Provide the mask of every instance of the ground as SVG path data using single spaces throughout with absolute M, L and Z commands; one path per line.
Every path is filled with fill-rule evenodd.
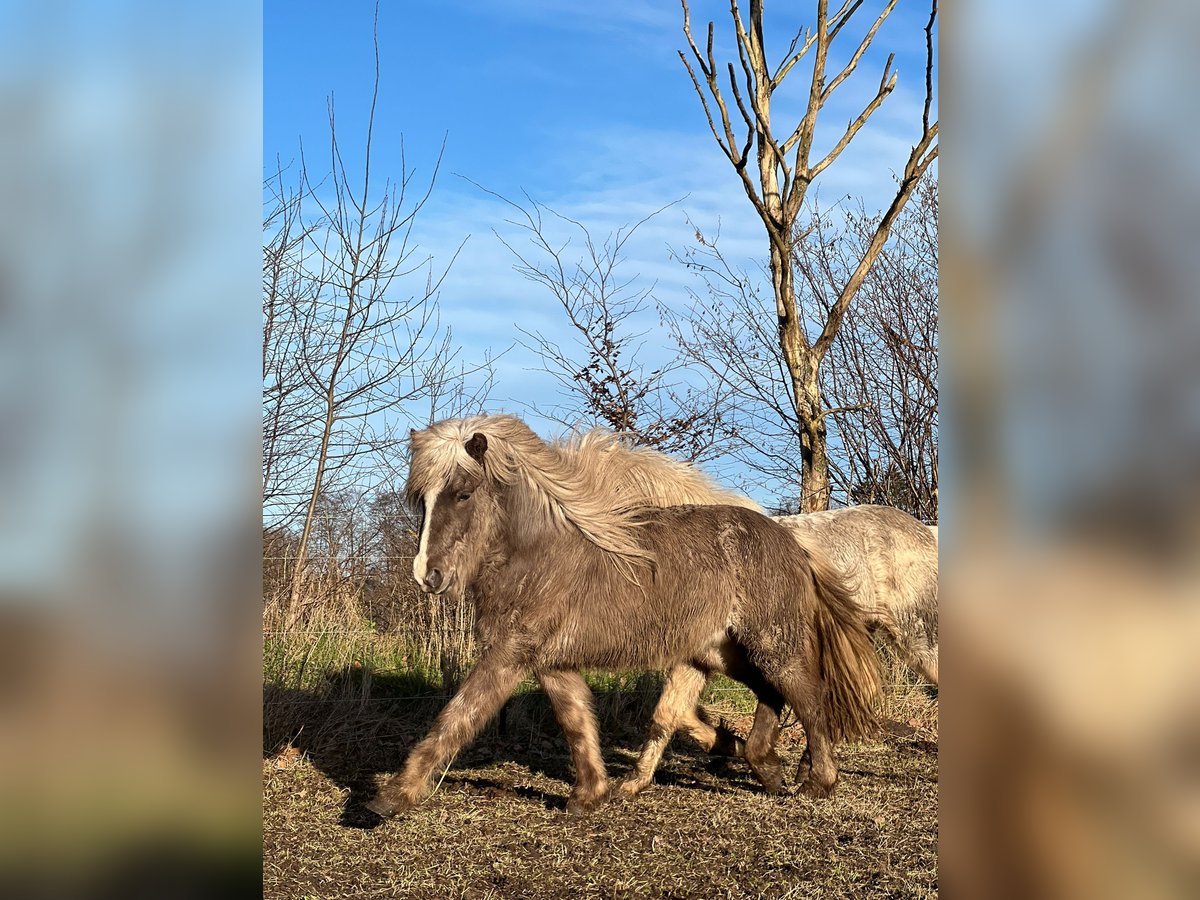
M 937 747 L 922 721 L 889 722 L 876 740 L 840 747 L 841 778 L 834 798 L 818 801 L 795 795 L 773 797 L 763 794 L 742 761 L 713 759 L 678 738 L 664 759 L 653 787 L 635 800 L 613 804 L 582 818 L 564 812 L 571 771 L 565 743 L 536 699 L 526 698 L 528 709 L 513 711 L 503 729 L 493 725 L 449 769 L 435 795 L 416 811 L 382 822 L 362 808 L 378 777 L 399 767 L 409 746 L 423 733 L 438 706 L 377 708 L 355 720 L 340 719 L 335 734 L 309 723 L 310 738 L 270 743 L 282 720 L 268 721 L 268 751 L 264 755 L 264 896 L 271 898 L 463 897 L 520 898 L 928 897 L 937 895 Z M 644 714 L 616 717 L 629 725 L 615 728 L 602 703 L 609 773 L 620 777 L 635 757 Z M 802 730 L 791 727 L 781 738 L 781 754 L 792 770 L 803 749 Z M 744 704 L 717 709 L 743 735 L 751 722 Z

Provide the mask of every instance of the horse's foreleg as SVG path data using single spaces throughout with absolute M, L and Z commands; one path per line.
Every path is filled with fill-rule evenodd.
M 914 663 L 919 672 L 936 688 L 938 684 L 938 645 L 927 642 L 916 655 Z
M 780 732 L 780 716 L 783 704 L 782 698 L 772 690 L 767 698 L 760 697 L 751 731 L 746 740 L 745 757 L 753 772 L 767 793 L 776 794 L 783 789 L 783 765 L 774 748 Z
M 884 631 L 885 637 L 894 648 L 899 656 L 911 670 L 922 676 L 936 688 L 938 684 L 938 663 L 937 646 L 923 630 L 918 628 L 920 622 L 906 622 L 903 627 Z
M 938 684 L 938 644 L 920 615 L 911 614 L 897 621 L 895 615 L 889 615 L 876 620 L 874 624 L 881 628 L 885 639 L 894 649 L 911 670 L 922 676 L 936 688 Z
M 393 815 L 419 804 L 431 794 L 433 775 L 448 764 L 464 745 L 469 742 L 501 707 L 523 677 L 524 670 L 510 662 L 506 656 L 494 651 L 483 655 L 455 695 L 438 716 L 428 734 L 411 752 L 401 772 L 390 779 L 380 788 L 375 799 L 366 806 L 381 816 Z
M 632 771 L 618 786 L 619 793 L 626 797 L 633 797 L 649 786 L 664 751 L 684 717 L 695 714 L 695 709 L 706 680 L 706 674 L 690 665 L 678 665 L 670 671 L 662 694 L 654 712 L 648 738 L 643 747 Z
M 536 674 L 552 705 L 556 718 L 566 737 L 571 753 L 576 779 L 567 804 L 567 812 L 578 813 L 592 811 L 608 797 L 608 779 L 600 749 L 598 731 L 594 710 L 592 693 L 580 673 L 572 671 L 545 671 Z

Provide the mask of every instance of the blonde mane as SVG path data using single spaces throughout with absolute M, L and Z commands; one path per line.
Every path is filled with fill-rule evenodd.
M 727 505 L 743 507 L 762 513 L 762 508 L 747 497 L 720 487 L 707 474 L 690 464 L 682 462 L 653 449 L 631 446 L 620 434 L 598 428 L 569 438 L 556 444 L 563 452 L 577 457 L 582 465 L 592 471 L 599 480 L 610 487 L 618 502 L 632 506 L 665 507 L 684 505 Z
M 634 532 L 639 524 L 638 509 L 687 505 L 732 505 L 763 511 L 754 501 L 720 487 L 701 470 L 654 450 L 632 446 L 620 434 L 598 428 L 547 444 L 520 419 L 509 415 L 481 415 L 444 421 L 412 434 L 412 457 L 407 488 L 408 499 L 414 503 L 428 491 L 440 489 L 460 467 L 472 475 L 485 477 L 516 493 L 517 528 L 535 529 L 543 524 L 558 528 L 573 526 L 590 542 L 621 559 L 628 574 L 628 563 L 653 561 L 651 555 L 641 547 Z M 484 466 L 470 456 L 464 446 L 476 432 L 488 438 Z
M 626 572 L 634 562 L 653 563 L 653 555 L 641 547 L 634 532 L 640 523 L 635 515 L 640 504 L 615 502 L 614 493 L 601 474 L 587 464 L 589 460 L 542 441 L 522 420 L 510 415 L 485 415 L 444 421 L 412 434 L 412 454 L 407 489 L 410 502 L 447 484 L 457 467 L 507 488 L 514 502 L 512 527 L 529 531 L 547 526 L 562 529 L 572 525 L 591 543 L 616 556 Z M 464 446 L 476 432 L 485 436 L 488 443 L 483 466 L 469 455 Z

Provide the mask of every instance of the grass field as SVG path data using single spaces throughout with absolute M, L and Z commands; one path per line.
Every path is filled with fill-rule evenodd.
M 382 822 L 362 807 L 380 776 L 396 771 L 445 701 L 440 686 L 426 669 L 379 671 L 376 666 L 403 661 L 403 654 L 380 652 L 376 640 L 353 647 L 340 642 L 335 653 L 309 641 L 309 651 L 296 655 L 286 647 L 267 647 L 268 677 L 264 706 L 264 895 L 271 898 L 460 897 L 496 898 L 653 897 L 928 897 L 937 895 L 937 704 L 900 674 L 894 674 L 878 739 L 840 748 L 841 780 L 834 798 L 816 801 L 796 795 L 773 797 L 763 794 L 742 761 L 708 757 L 679 737 L 672 745 L 651 789 L 635 800 L 608 806 L 585 818 L 564 812 L 571 776 L 568 751 L 544 697 L 529 684 L 447 771 L 433 799 L 405 816 Z M 610 774 L 618 778 L 632 765 L 659 688 L 656 676 L 592 676 Z M 744 735 L 750 726 L 753 696 L 720 679 L 705 696 L 705 705 Z M 781 754 L 793 768 L 803 748 L 803 731 L 791 726 L 781 736 Z

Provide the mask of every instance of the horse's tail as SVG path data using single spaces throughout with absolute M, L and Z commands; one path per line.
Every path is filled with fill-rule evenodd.
M 835 741 L 854 740 L 872 733 L 876 724 L 875 707 L 881 688 L 879 662 L 866 626 L 865 615 L 856 603 L 844 578 L 822 554 L 810 550 L 809 554 L 817 601 L 814 619 L 820 672 L 824 685 L 824 711 L 831 738 Z

